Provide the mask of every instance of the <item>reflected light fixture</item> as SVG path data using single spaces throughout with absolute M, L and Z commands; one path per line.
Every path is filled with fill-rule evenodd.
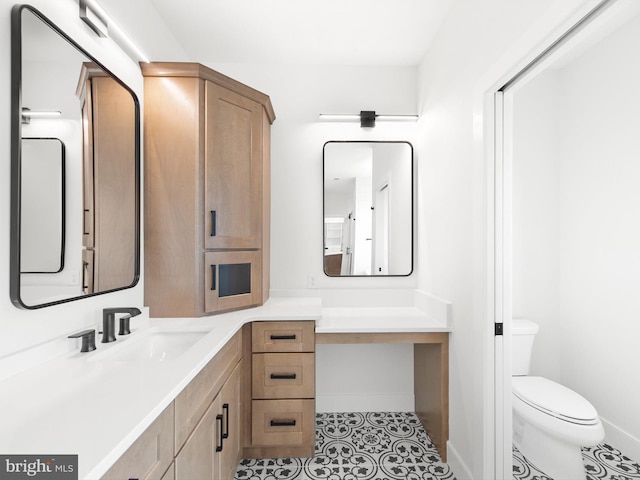
M 79 0 L 79 16 L 98 36 L 103 38 L 108 36 L 108 28 L 109 24 L 103 11 L 92 2 L 91 4 L 88 0 Z
M 393 121 L 400 122 L 407 121 L 414 122 L 418 120 L 419 116 L 417 115 L 392 115 L 378 114 L 374 111 L 361 111 L 360 114 L 319 114 L 320 119 L 325 121 L 344 122 L 359 121 L 362 128 L 371 128 L 375 127 L 377 121 Z
M 26 107 L 22 107 L 22 124 L 29 124 L 31 119 L 44 119 L 57 118 L 61 116 L 61 111 L 37 111 L 31 110 Z

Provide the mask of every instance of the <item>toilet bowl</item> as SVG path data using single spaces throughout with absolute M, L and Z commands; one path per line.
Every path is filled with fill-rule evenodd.
M 604 439 L 604 430 L 595 408 L 584 397 L 564 386 L 545 378 L 537 376 L 529 376 L 530 358 L 534 340 L 539 326 L 528 320 L 513 320 L 512 369 L 513 443 L 529 462 L 555 480 L 574 480 L 586 478 L 581 452 L 581 448 L 597 445 Z

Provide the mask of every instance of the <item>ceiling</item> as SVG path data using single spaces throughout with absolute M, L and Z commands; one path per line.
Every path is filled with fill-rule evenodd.
M 453 0 L 179 0 L 149 0 L 189 57 L 217 63 L 265 63 L 330 65 L 413 66 L 418 64 L 450 8 Z

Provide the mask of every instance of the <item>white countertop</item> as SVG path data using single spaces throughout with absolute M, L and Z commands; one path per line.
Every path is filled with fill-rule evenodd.
M 322 309 L 322 317 L 316 325 L 316 333 L 380 333 L 403 332 L 449 332 L 450 328 L 446 324 L 431 318 L 415 307 L 365 307 L 361 308 L 351 307 L 331 307 Z
M 319 298 L 272 298 L 261 307 L 207 317 L 182 319 L 140 319 L 136 317 L 131 320 L 132 334 L 111 344 L 101 344 L 98 334 L 96 340 L 98 348 L 95 352 L 66 355 L 0 382 L 0 451 L 4 454 L 77 454 L 79 458 L 79 479 L 99 479 L 225 344 L 246 323 L 259 320 L 316 320 L 316 333 L 451 331 L 444 325 L 432 320 L 415 308 L 322 308 Z M 180 356 L 167 361 L 126 361 L 119 358 L 118 348 L 124 350 L 125 344 L 141 338 L 151 328 L 211 330 Z

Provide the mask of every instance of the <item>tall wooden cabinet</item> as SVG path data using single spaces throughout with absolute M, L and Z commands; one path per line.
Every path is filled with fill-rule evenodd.
M 83 290 L 86 294 L 120 288 L 132 284 L 136 279 L 136 164 L 135 160 L 136 144 L 136 107 L 130 92 L 95 64 L 88 62 L 82 65 L 76 92 L 81 104 L 83 123 Z
M 268 96 L 204 66 L 194 63 L 142 63 L 141 67 L 145 82 L 145 299 L 153 317 L 171 317 L 198 316 L 259 305 L 269 297 L 270 126 L 276 118 Z

